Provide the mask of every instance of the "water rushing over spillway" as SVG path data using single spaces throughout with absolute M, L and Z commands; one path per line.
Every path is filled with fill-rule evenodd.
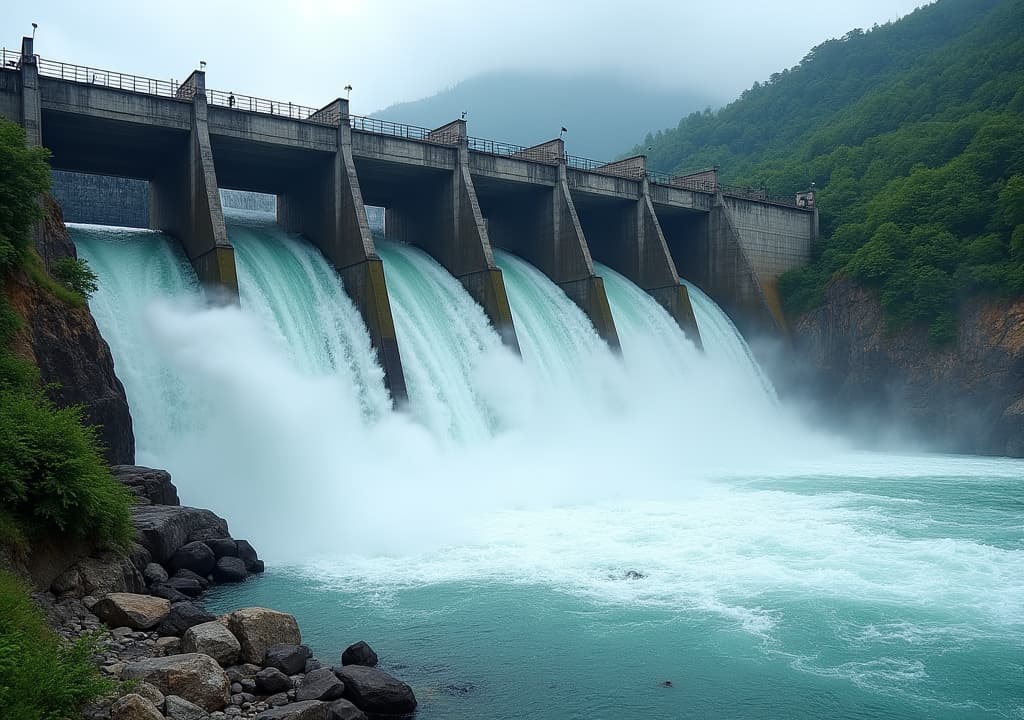
M 810 431 L 773 393 L 728 317 L 692 285 L 688 288 L 707 351 L 698 353 L 659 305 L 626 279 L 601 266 L 622 344 L 621 358 L 610 352 L 569 299 L 534 267 L 497 251 L 524 357 L 509 353 L 460 284 L 422 252 L 404 245 L 380 243 L 410 397 L 408 411 L 383 410 L 380 370 L 366 358 L 362 324 L 320 253 L 269 222 L 228 212 L 239 271 L 243 307 L 204 308 L 194 274 L 171 239 L 157 233 L 72 227 L 73 240 L 100 277 L 100 289 L 90 303 L 126 388 L 136 427 L 140 461 L 170 468 L 185 502 L 218 510 L 269 559 L 267 575 L 213 598 L 214 611 L 254 604 L 297 613 L 306 641 L 322 657 L 335 657 L 347 642 L 364 637 L 380 652 L 383 668 L 411 682 L 420 701 L 420 720 L 637 717 L 764 718 L 1020 718 L 1024 624 L 1024 462 L 995 459 L 851 452 L 844 442 Z

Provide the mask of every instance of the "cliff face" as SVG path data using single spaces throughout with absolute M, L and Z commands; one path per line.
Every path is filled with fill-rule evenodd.
M 888 420 L 921 434 L 934 448 L 952 452 L 1024 456 L 1024 301 L 974 299 L 967 302 L 961 313 L 959 334 L 955 345 L 940 349 L 930 348 L 925 330 L 913 328 L 892 334 L 887 330 L 878 298 L 844 278 L 829 284 L 824 305 L 800 318 L 793 329 L 794 349 L 814 370 L 813 389 L 817 398 L 825 398 L 834 414 L 846 419 L 867 416 Z
M 58 406 L 83 405 L 86 422 L 100 427 L 100 436 L 106 448 L 106 458 L 112 464 L 134 464 L 134 440 L 131 418 L 123 386 L 116 376 L 111 353 L 87 307 L 72 308 L 21 274 L 10 279 L 5 290 L 12 305 L 25 320 L 25 331 L 17 346 L 17 352 L 38 365 L 43 383 L 55 385 L 48 394 Z M 46 216 L 39 252 L 48 264 L 59 258 L 74 255 L 74 247 L 64 226 L 59 206 L 47 197 Z

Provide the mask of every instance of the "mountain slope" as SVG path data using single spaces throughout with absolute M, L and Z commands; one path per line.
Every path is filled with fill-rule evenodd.
M 719 163 L 726 179 L 768 186 L 775 193 L 789 193 L 817 183 L 824 235 L 809 266 L 783 276 L 779 285 L 788 313 L 796 315 L 820 304 L 827 282 L 843 274 L 877 293 L 891 329 L 927 324 L 935 345 L 954 340 L 961 299 L 980 292 L 1008 296 L 1024 294 L 1024 0 L 940 0 L 898 21 L 868 32 L 855 31 L 815 48 L 799 66 L 755 87 L 720 112 L 688 117 L 674 130 L 652 137 L 651 165 L 668 170 Z
M 568 152 L 600 159 L 613 159 L 651 127 L 673 122 L 681 115 L 719 101 L 697 92 L 673 92 L 648 89 L 614 77 L 598 75 L 559 76 L 521 71 L 499 71 L 476 76 L 428 98 L 394 105 L 375 113 L 375 117 L 434 128 L 457 118 L 466 110 L 471 134 L 475 136 L 523 145 L 535 144 L 557 137 L 562 126 L 567 128 L 566 140 Z

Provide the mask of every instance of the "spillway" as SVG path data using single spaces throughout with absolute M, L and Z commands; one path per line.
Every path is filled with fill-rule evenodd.
M 384 264 L 389 296 L 408 391 L 411 413 L 439 438 L 459 442 L 479 440 L 489 437 L 495 428 L 496 419 L 484 396 L 479 392 L 476 380 L 481 361 L 486 355 L 502 352 L 500 339 L 489 323 L 484 313 L 458 281 L 422 250 L 402 243 L 377 239 L 377 250 Z
M 98 289 L 89 302 L 90 308 L 113 354 L 116 374 L 124 385 L 132 416 L 138 462 L 159 465 L 171 440 L 194 424 L 201 399 L 177 369 L 155 346 L 148 309 L 154 301 L 168 301 L 196 305 L 201 300 L 202 292 L 193 268 L 175 241 L 162 233 L 144 230 L 88 225 L 68 224 L 69 233 L 80 256 L 86 260 L 99 278 Z
M 257 315 L 300 369 L 311 374 L 337 373 L 344 385 L 350 387 L 364 414 L 371 418 L 380 418 L 390 407 L 390 402 L 369 336 L 358 310 L 345 293 L 339 276 L 318 250 L 302 238 L 290 236 L 278 227 L 274 213 L 233 208 L 224 210 L 228 233 L 235 250 L 241 305 Z

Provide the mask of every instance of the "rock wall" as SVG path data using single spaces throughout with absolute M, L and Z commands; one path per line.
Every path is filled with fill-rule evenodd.
M 75 308 L 61 301 L 23 275 L 17 275 L 8 281 L 5 291 L 12 305 L 25 320 L 26 330 L 17 347 L 19 353 L 37 365 L 44 383 L 53 385 L 50 397 L 58 406 L 83 405 L 85 421 L 100 428 L 100 437 L 106 449 L 106 459 L 112 464 L 133 464 L 135 451 L 131 417 L 123 386 L 116 376 L 111 352 L 87 307 Z M 75 256 L 74 247 L 65 228 L 59 206 L 49 196 L 46 200 L 46 217 L 38 250 L 48 266 L 61 257 Z
M 1024 457 L 1024 300 L 970 299 L 961 310 L 959 335 L 954 345 L 939 349 L 930 346 L 924 328 L 914 328 L 894 333 L 887 331 L 878 297 L 847 279 L 839 279 L 828 285 L 824 305 L 798 319 L 792 330 L 794 348 L 812 374 L 789 378 L 789 388 L 800 388 L 827 403 L 830 415 L 841 423 L 867 417 L 878 421 L 876 427 L 903 427 L 925 440 L 934 450 Z

